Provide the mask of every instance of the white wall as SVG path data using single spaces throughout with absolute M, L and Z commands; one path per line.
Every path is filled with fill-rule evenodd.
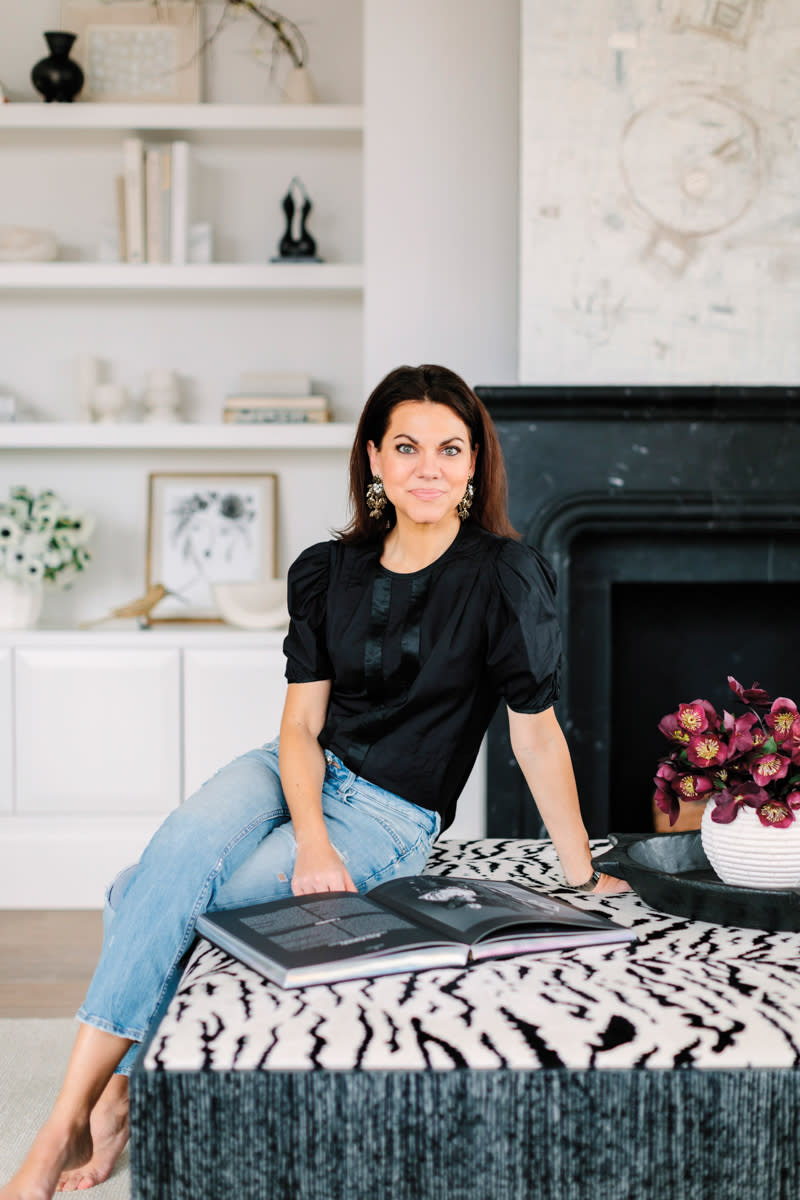
M 461 374 L 472 384 L 516 380 L 518 220 L 518 92 L 519 6 L 517 0 L 407 0 L 401 6 L 389 0 L 365 0 L 365 253 L 366 257 L 365 380 L 370 386 L 398 363 L 440 362 Z

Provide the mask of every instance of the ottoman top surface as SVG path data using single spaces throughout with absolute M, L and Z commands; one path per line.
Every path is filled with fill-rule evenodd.
M 638 942 L 494 959 L 465 968 L 442 968 L 284 990 L 199 938 L 177 992 L 150 1041 L 141 1065 L 147 1071 L 368 1069 L 701 1068 L 800 1068 L 800 934 L 725 927 L 656 912 L 633 893 L 604 897 L 575 892 L 565 886 L 552 844 L 547 840 L 518 839 L 444 840 L 435 845 L 425 873 L 519 881 L 635 928 Z M 592 853 L 599 854 L 610 844 L 594 840 Z

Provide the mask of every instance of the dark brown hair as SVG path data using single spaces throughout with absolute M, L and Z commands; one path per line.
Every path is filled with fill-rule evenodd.
M 360 418 L 350 458 L 350 494 L 353 516 L 350 522 L 338 535 L 344 543 L 380 541 L 396 521 L 395 507 L 388 501 L 382 520 L 371 519 L 366 501 L 366 490 L 372 480 L 367 448 L 371 440 L 379 449 L 388 427 L 393 409 L 399 404 L 410 401 L 426 401 L 447 406 L 462 420 L 469 430 L 472 449 L 478 447 L 474 479 L 475 496 L 468 518 L 494 534 L 519 538 L 509 521 L 507 509 L 507 480 L 499 440 L 489 413 L 471 388 L 454 372 L 438 365 L 422 365 L 418 367 L 401 366 L 389 373 L 377 386 L 369 397 Z

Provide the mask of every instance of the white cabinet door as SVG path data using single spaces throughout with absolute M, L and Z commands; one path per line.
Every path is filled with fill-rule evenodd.
M 12 715 L 12 686 L 11 649 L 0 649 L 0 813 L 9 812 L 13 809 L 13 780 Z
M 16 653 L 17 775 L 17 812 L 24 815 L 40 813 L 126 815 L 168 811 L 180 802 L 180 666 L 178 649 L 109 649 L 76 647 L 59 649 L 17 648 Z
M 277 737 L 286 689 L 283 651 L 279 647 L 262 649 L 233 649 L 185 650 L 184 655 L 184 783 L 186 796 L 193 792 L 222 766 L 238 755 Z

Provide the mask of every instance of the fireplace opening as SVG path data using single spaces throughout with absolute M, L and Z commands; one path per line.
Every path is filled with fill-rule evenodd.
M 731 673 L 747 686 L 756 679 L 774 695 L 798 696 L 799 672 L 791 657 L 795 635 L 800 547 L 796 531 L 764 532 L 760 516 L 741 514 L 716 520 L 713 530 L 695 517 L 681 529 L 679 509 L 664 506 L 639 528 L 635 504 L 617 510 L 617 529 L 610 533 L 604 525 L 581 529 L 565 543 L 562 600 L 566 632 L 566 667 L 560 712 L 571 750 L 582 808 L 591 836 L 602 836 L 606 831 L 637 832 L 653 829 L 652 780 L 658 760 L 669 747 L 657 730 L 658 720 L 682 701 L 704 696 L 716 706 L 726 705 L 726 676 Z
M 800 662 L 794 652 L 797 622 L 797 583 L 730 582 L 716 583 L 615 582 L 611 584 L 610 738 L 608 766 L 609 828 L 621 832 L 638 832 L 647 827 L 657 760 L 669 750 L 669 744 L 656 728 L 663 715 L 676 709 L 679 703 L 701 698 L 709 700 L 721 715 L 724 708 L 739 714 L 744 710 L 726 684 L 730 673 L 748 688 L 755 679 L 774 697 L 785 694 L 796 700 L 800 694 Z

